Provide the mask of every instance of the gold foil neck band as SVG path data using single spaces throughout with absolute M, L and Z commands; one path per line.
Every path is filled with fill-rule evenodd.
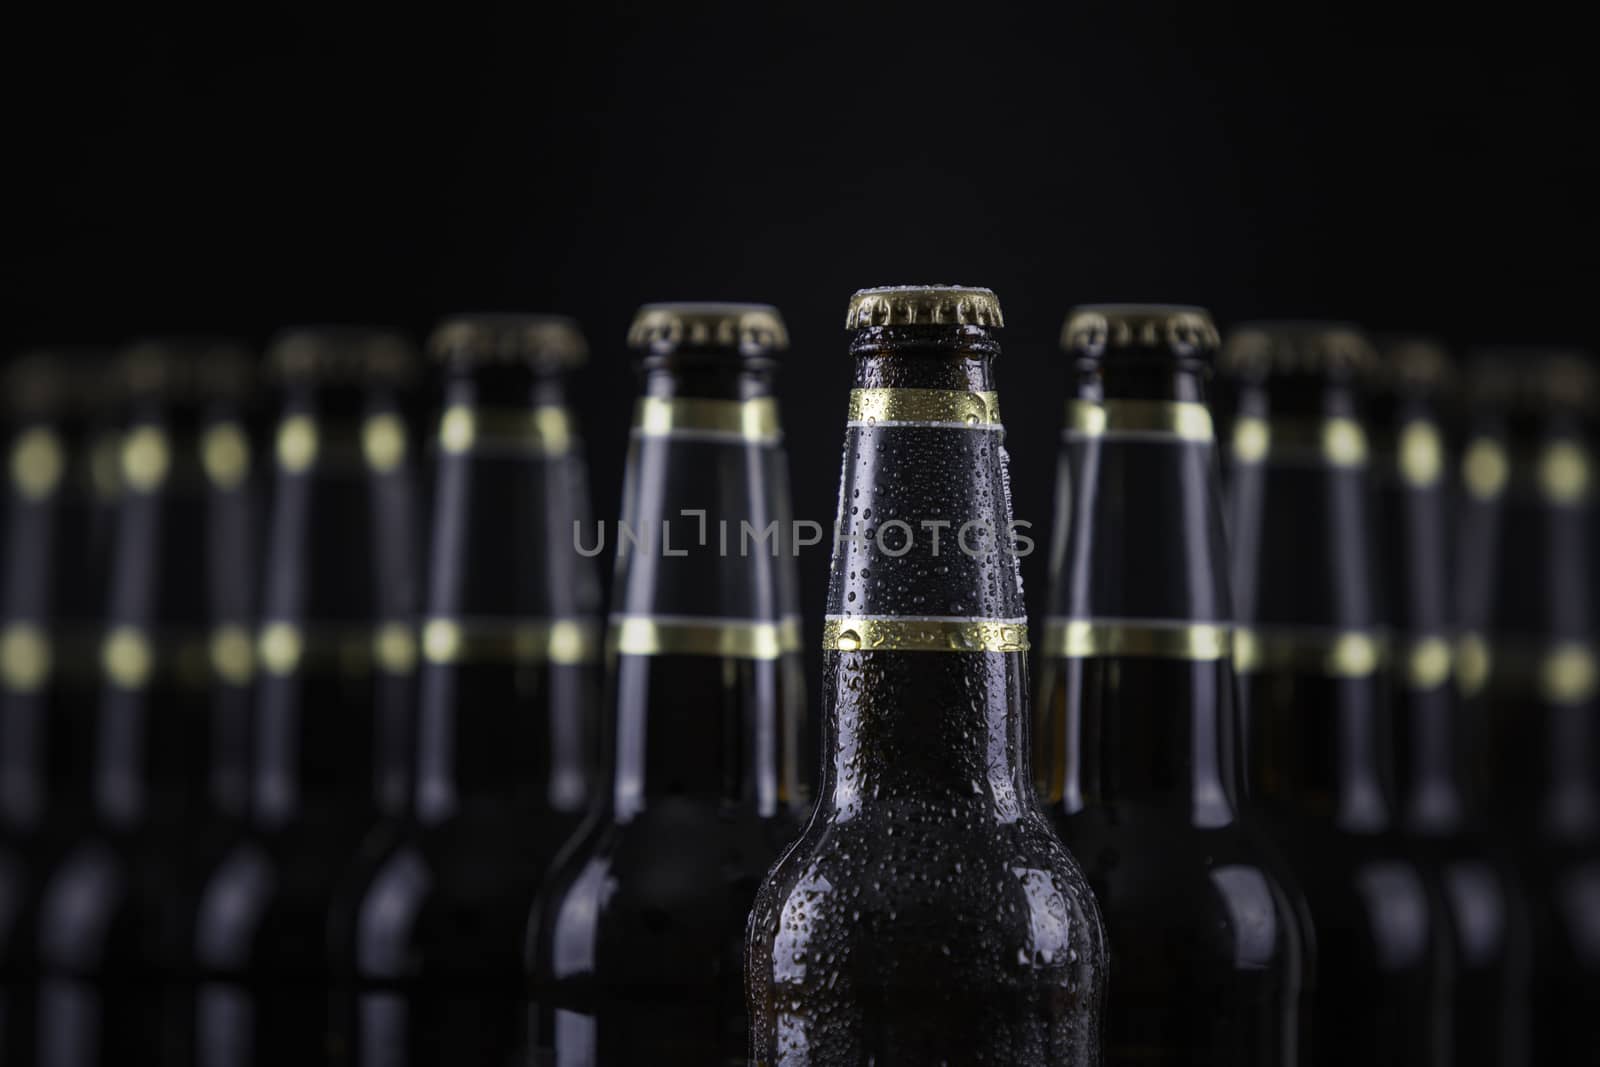
M 953 618 L 940 617 L 829 616 L 824 623 L 823 651 L 855 652 L 889 651 L 940 652 L 1027 652 L 1029 645 L 1026 618 L 1006 619 Z
M 52 645 L 48 632 L 36 623 L 18 621 L 6 624 L 0 631 L 0 687 L 12 692 L 28 693 L 40 690 L 49 679 L 53 665 Z
M 1293 671 L 1339 678 L 1364 678 L 1374 675 L 1385 660 L 1385 645 L 1380 633 L 1359 630 L 1335 631 L 1278 629 L 1253 629 L 1240 627 L 1234 631 L 1233 658 L 1236 670 L 1243 675 L 1273 670 Z
M 1365 432 L 1358 422 L 1345 416 L 1322 419 L 1266 419 L 1247 415 L 1235 419 L 1231 449 L 1234 460 L 1244 464 L 1261 463 L 1270 457 L 1295 459 L 1311 458 L 1335 467 L 1352 468 L 1366 466 L 1370 452 Z
M 1445 684 L 1452 676 L 1456 657 L 1455 648 L 1450 640 L 1442 635 L 1427 635 L 1414 638 L 1406 643 L 1402 651 L 1404 667 L 1404 682 L 1410 689 L 1422 691 L 1431 690 Z
M 1540 700 L 1553 705 L 1575 705 L 1592 701 L 1600 692 L 1600 657 L 1594 644 L 1580 641 L 1560 641 L 1543 646 L 1528 641 L 1486 642 L 1481 635 L 1470 634 L 1463 637 L 1457 649 L 1463 669 L 1458 673 L 1463 694 L 1473 696 L 1485 690 L 1537 695 Z M 1470 678 L 1466 671 L 1470 655 L 1473 668 Z
M 335 671 L 346 674 L 365 674 L 375 669 L 392 674 L 407 674 L 415 667 L 417 655 L 416 640 L 412 627 L 401 621 L 383 623 L 369 630 L 358 627 L 315 627 L 308 630 L 293 623 L 279 621 L 263 624 L 257 636 L 255 652 L 256 665 L 268 675 L 283 676 L 310 671 Z
M 1099 437 L 1141 439 L 1170 439 L 1206 443 L 1214 441 L 1213 420 L 1206 405 L 1194 402 L 1111 399 L 1100 403 L 1078 400 L 1068 401 L 1064 431 L 1067 437 Z
M 58 435 L 49 427 L 35 426 L 21 432 L 13 442 L 10 457 L 11 481 L 21 496 L 31 500 L 42 500 L 53 494 L 61 481 L 67 462 L 65 449 Z
M 574 665 L 595 662 L 600 658 L 600 625 L 593 620 L 567 619 L 518 621 L 471 618 L 454 619 L 441 617 L 427 620 L 422 626 L 422 657 L 431 664 L 451 664 L 465 662 L 509 663 L 546 662 L 561 665 Z
M 852 425 L 910 424 L 986 430 L 1001 428 L 1001 421 L 997 393 L 990 391 L 973 391 L 912 388 L 859 388 L 851 390 L 847 421 Z
M 781 651 L 786 654 L 802 652 L 804 647 L 803 634 L 803 620 L 797 616 L 790 616 L 781 620 L 779 637 Z
M 746 400 L 731 400 L 685 397 L 670 398 L 647 396 L 640 399 L 637 406 L 634 432 L 637 436 L 736 441 L 773 445 L 781 440 L 780 420 L 776 400 L 771 397 L 759 397 Z
M 442 415 L 438 429 L 438 446 L 447 454 L 462 454 L 471 452 L 524 454 L 548 456 L 563 455 L 570 451 L 574 433 L 571 416 L 565 408 L 553 405 L 524 409 L 496 408 L 478 408 L 466 405 L 451 405 Z
M 607 652 L 643 656 L 686 655 L 761 660 L 777 659 L 782 653 L 782 626 L 777 622 L 673 616 L 619 616 L 611 617 L 607 642 Z
M 1046 655 L 1069 658 L 1130 657 L 1173 659 L 1197 661 L 1214 661 L 1226 658 L 1231 651 L 1230 628 L 1225 624 L 1159 620 L 1083 619 L 1053 618 L 1046 621 L 1044 651 Z

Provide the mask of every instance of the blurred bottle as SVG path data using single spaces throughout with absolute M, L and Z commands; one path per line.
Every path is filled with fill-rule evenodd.
M 533 980 L 534 1064 L 743 1063 L 747 1038 L 740 986 L 742 937 L 757 883 L 798 828 L 793 725 L 785 719 L 799 698 L 787 689 L 797 683 L 780 594 L 777 519 L 789 512 L 773 472 L 785 463 L 772 380 L 787 336 L 776 309 L 760 305 L 676 304 L 642 307 L 629 333 L 630 345 L 643 351 L 643 395 L 638 401 L 624 488 L 622 523 L 609 529 L 619 551 L 608 637 L 606 741 L 612 765 L 596 806 L 547 878 L 530 924 L 528 964 Z M 603 545 L 595 530 L 583 530 L 580 548 L 591 553 Z
M 268 370 L 278 384 L 272 498 L 262 551 L 264 571 L 256 645 L 249 826 L 224 853 L 204 886 L 192 936 L 199 986 L 196 996 L 195 1061 L 201 1064 L 314 1064 L 326 1061 L 329 1051 L 327 929 L 334 886 L 369 832 L 382 820 L 399 818 L 408 809 L 411 685 L 416 656 L 414 633 L 416 569 L 412 457 L 398 399 L 416 371 L 413 351 L 401 337 L 384 331 L 336 327 L 290 331 L 271 347 Z
M 847 316 L 855 364 L 824 638 L 828 727 L 820 801 L 805 832 L 767 876 L 751 913 L 746 960 L 752 1064 L 924 1063 L 1097 1064 L 1107 951 L 1098 912 L 1083 875 L 1035 805 L 1030 786 L 1026 681 L 1027 632 L 993 367 L 1002 313 L 992 291 L 957 287 L 865 289 L 852 298 Z
M 1593 422 L 1599 395 L 1592 365 L 1582 355 L 1533 350 L 1485 353 L 1472 364 L 1469 383 L 1469 435 L 1462 462 L 1463 486 L 1470 505 L 1464 525 L 1463 614 L 1467 628 L 1461 647 L 1463 684 L 1469 704 L 1486 724 L 1487 807 L 1499 835 L 1513 846 L 1533 922 L 1532 1063 L 1592 1062 L 1596 1047 L 1595 1005 L 1600 1004 L 1600 702 L 1597 698 L 1596 611 L 1591 590 L 1596 553 Z
M 1376 359 L 1367 341 L 1351 327 L 1304 323 L 1246 325 L 1228 338 L 1223 366 L 1238 379 L 1230 502 L 1236 619 L 1234 662 L 1240 676 L 1249 804 L 1261 813 L 1304 889 L 1315 927 L 1317 962 L 1311 1032 L 1303 1043 L 1321 1063 L 1450 1064 L 1450 939 L 1442 889 L 1399 835 L 1392 774 L 1392 725 L 1376 563 L 1369 437 L 1358 402 L 1357 379 Z
M 360 1064 L 510 1064 L 524 1020 L 523 940 L 533 895 L 557 848 L 572 834 L 592 795 L 599 661 L 599 588 L 594 564 L 575 550 L 574 524 L 589 525 L 588 488 L 577 430 L 566 400 L 566 376 L 586 358 L 584 341 L 575 324 L 561 317 L 463 316 L 441 324 L 429 344 L 443 374 L 442 416 L 436 421 L 431 552 L 422 631 L 414 822 L 350 888 L 333 919 L 333 966 L 347 978 L 336 1005 L 340 1060 Z
M 1062 339 L 1074 362 L 1061 461 L 1074 498 L 1057 506 L 1073 517 L 1066 537 L 1055 539 L 1039 701 L 1046 802 L 1065 841 L 1084 865 L 1107 925 L 1112 949 L 1105 1054 L 1111 1064 L 1296 1064 L 1301 994 L 1307 967 L 1301 927 L 1309 930 L 1297 886 L 1258 828 L 1241 819 L 1236 679 L 1229 659 L 1231 619 L 1215 440 L 1205 387 L 1219 343 L 1215 327 L 1201 308 L 1105 305 L 1078 309 L 1069 318 Z
M 56 348 L 22 354 L 5 367 L 2 393 L 6 461 L 4 494 L 0 504 L 0 595 L 0 1062 L 25 1064 L 34 1062 L 38 907 L 46 876 L 84 824 L 89 806 L 90 748 L 95 705 L 94 627 L 103 607 L 103 545 L 90 458 L 91 427 L 98 428 L 116 400 L 105 369 L 107 354 L 97 350 Z
M 1456 516 L 1456 497 L 1450 476 L 1454 454 L 1445 405 L 1455 374 L 1448 354 L 1436 343 L 1418 337 L 1391 340 L 1370 379 L 1379 544 L 1388 586 L 1387 617 L 1392 636 L 1397 795 L 1402 826 L 1426 863 L 1442 877 L 1456 964 L 1451 999 L 1456 1064 L 1526 1064 L 1529 961 L 1526 903 L 1520 895 L 1514 863 L 1484 833 L 1481 781 L 1472 772 L 1473 754 L 1486 740 L 1456 696 L 1454 655 L 1457 621 L 1451 528 Z
M 120 490 L 105 602 L 105 625 L 98 652 L 98 693 L 93 723 L 90 801 L 86 824 L 52 871 L 39 906 L 38 1060 L 47 1064 L 167 1063 L 174 1053 L 162 1042 L 166 1013 L 175 989 L 175 960 L 162 938 L 166 916 L 199 829 L 207 823 L 211 595 L 229 566 L 229 547 L 213 541 L 229 531 L 209 523 L 204 436 L 211 411 L 237 406 L 247 384 L 249 357 L 240 347 L 224 341 L 176 341 L 139 344 L 120 355 L 117 370 L 129 412 L 119 451 Z

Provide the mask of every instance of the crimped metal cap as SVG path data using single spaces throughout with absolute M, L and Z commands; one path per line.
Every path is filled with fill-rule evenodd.
M 1456 380 L 1455 362 L 1443 344 L 1435 339 L 1419 336 L 1395 336 L 1379 338 L 1380 357 L 1371 375 L 1372 382 L 1377 388 L 1396 392 L 1431 393 L 1450 389 Z
M 385 329 L 355 326 L 296 327 L 281 334 L 268 349 L 267 367 L 274 380 L 285 383 L 330 384 L 405 384 L 416 374 L 416 354 L 410 343 L 397 332 Z
M 747 355 L 787 349 L 789 341 L 782 315 L 775 306 L 763 304 L 682 302 L 646 304 L 637 311 L 627 337 L 629 346 L 636 349 L 665 350 L 696 348 L 736 348 Z
M 538 369 L 561 370 L 577 367 L 586 360 L 588 352 L 584 336 L 575 321 L 565 316 L 504 313 L 455 315 L 444 320 L 435 328 L 427 343 L 428 354 L 435 360 L 453 366 L 476 366 L 493 363 L 522 363 Z
M 141 340 L 122 350 L 117 357 L 117 371 L 124 394 L 131 399 L 160 398 L 182 403 L 214 398 L 237 398 L 248 392 L 254 382 L 256 366 L 250 352 L 240 343 L 223 338 L 183 337 Z
M 1244 378 L 1257 380 L 1279 376 L 1314 376 L 1340 379 L 1371 372 L 1377 364 L 1376 351 L 1360 328 L 1350 323 L 1285 321 L 1247 323 L 1231 332 L 1222 348 L 1218 364 L 1225 372 Z
M 96 346 L 64 345 L 37 348 L 25 351 L 9 362 L 0 378 L 0 410 L 16 417 L 53 419 L 72 413 L 102 418 L 114 414 L 121 402 L 123 383 L 115 372 L 112 350 Z
M 1513 410 L 1594 412 L 1600 405 L 1600 379 L 1588 354 L 1574 349 L 1526 347 L 1500 347 L 1475 350 L 1470 354 L 1467 367 L 1465 392 L 1469 403 L 1476 407 Z
M 1061 343 L 1066 350 L 1096 358 L 1109 349 L 1166 349 L 1176 356 L 1189 357 L 1215 352 L 1220 344 L 1219 334 L 1208 311 L 1200 307 L 1175 305 L 1109 304 L 1080 306 L 1071 311 L 1063 327 Z
M 996 294 L 991 289 L 953 285 L 929 285 L 925 286 L 892 286 L 858 290 L 851 298 L 847 310 L 846 329 L 852 330 L 880 326 L 948 325 L 974 325 L 998 328 L 1004 325 L 1002 311 Z

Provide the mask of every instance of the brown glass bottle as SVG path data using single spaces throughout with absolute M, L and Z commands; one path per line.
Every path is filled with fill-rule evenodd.
M 633 323 L 629 343 L 642 352 L 643 377 L 624 486 L 622 523 L 605 525 L 619 552 L 609 623 L 604 727 L 611 765 L 594 808 L 545 881 L 530 924 L 527 962 L 532 982 L 532 1062 L 539 1064 L 742 1063 L 747 1043 L 740 966 L 743 929 L 758 882 L 799 826 L 793 726 L 798 647 L 786 622 L 780 568 L 790 565 L 773 522 L 789 515 L 787 502 L 778 500 L 784 463 L 774 385 L 777 355 L 788 343 L 778 311 L 763 305 L 674 304 L 644 306 Z M 586 552 L 600 548 L 595 530 L 581 538 Z
M 443 380 L 433 439 L 432 533 L 420 646 L 418 743 L 412 818 L 334 911 L 333 966 L 343 977 L 335 1004 L 338 1060 L 358 1064 L 508 1064 L 519 1045 L 524 1019 L 523 941 L 532 898 L 557 849 L 577 827 L 591 797 L 600 658 L 599 589 L 594 563 L 576 550 L 575 529 L 590 524 L 581 439 L 566 400 L 566 376 L 586 358 L 584 339 L 570 320 L 550 316 L 483 315 L 452 318 L 436 329 L 429 346 Z
M 47 874 L 86 824 L 90 798 L 88 782 L 95 707 L 94 626 L 103 609 L 104 529 L 92 475 L 90 444 L 116 391 L 106 368 L 107 354 L 97 350 L 56 348 L 21 354 L 6 368 L 3 379 L 5 486 L 0 506 L 0 711 L 0 1020 L 0 1062 L 34 1063 L 37 975 L 37 914 Z
M 165 1031 L 181 968 L 164 936 L 172 903 L 181 892 L 187 860 L 209 826 L 206 788 L 213 709 L 210 698 L 213 595 L 231 562 L 216 540 L 228 531 L 209 520 L 220 489 L 207 479 L 206 443 L 218 420 L 235 418 L 247 384 L 249 359 L 241 349 L 225 342 L 142 343 L 122 354 L 117 368 L 130 408 L 119 451 L 120 491 L 105 600 L 105 625 L 98 651 L 98 692 L 93 723 L 89 811 L 84 827 L 53 867 L 40 904 L 37 931 L 40 979 L 37 1014 L 38 1061 L 52 1064 L 165 1063 L 179 1057 Z
M 1598 392 L 1592 366 L 1583 354 L 1537 350 L 1508 350 L 1483 354 L 1472 365 L 1469 383 L 1469 429 L 1462 462 L 1464 496 L 1468 502 L 1463 559 L 1483 569 L 1462 571 L 1463 614 L 1467 630 L 1461 645 L 1468 711 L 1487 728 L 1481 762 L 1487 778 L 1483 800 L 1496 837 L 1510 845 L 1528 897 L 1533 961 L 1529 1063 L 1588 1062 L 1595 1050 L 1594 1005 L 1600 1002 L 1600 696 L 1597 692 L 1597 629 L 1591 582 L 1596 558 L 1593 422 Z
M 1476 716 L 1457 699 L 1455 656 L 1457 620 L 1451 528 L 1456 512 L 1448 402 L 1455 372 L 1448 355 L 1437 343 L 1416 337 L 1390 340 L 1370 378 L 1369 405 L 1373 437 L 1379 543 L 1388 589 L 1386 600 L 1393 655 L 1396 794 L 1402 826 L 1418 855 L 1443 880 L 1455 966 L 1450 999 L 1455 1064 L 1526 1064 L 1529 964 L 1528 918 L 1512 857 L 1485 832 L 1480 780 L 1472 764 L 1485 741 Z
M 1375 547 L 1369 437 L 1360 411 L 1357 376 L 1375 360 L 1369 343 L 1352 327 L 1287 322 L 1243 327 L 1230 337 L 1222 363 L 1239 380 L 1233 428 L 1230 531 L 1237 626 L 1234 649 L 1245 729 L 1247 799 L 1284 853 L 1306 896 L 1315 929 L 1317 960 L 1311 1032 L 1303 1046 L 1315 1062 L 1443 1064 L 1449 1059 L 1449 938 L 1442 889 L 1399 833 L 1392 778 L 1392 731 Z
M 1055 537 L 1037 713 L 1046 802 L 1065 841 L 1083 863 L 1107 924 L 1111 954 L 1105 1057 L 1110 1064 L 1292 1064 L 1298 1062 L 1299 1011 L 1306 968 L 1299 890 L 1276 851 L 1241 813 L 1235 680 L 1230 658 L 1231 615 L 1214 431 L 1205 389 L 1219 341 L 1208 313 L 1196 308 L 1104 305 L 1078 309 L 1069 317 L 1063 339 L 1073 363 L 1059 482 L 1073 494 L 1056 509 L 1071 518 L 1066 536 Z
M 277 392 L 271 464 L 272 498 L 263 541 L 263 577 L 256 642 L 249 821 L 206 879 L 191 937 L 198 982 L 194 1008 L 195 1061 L 200 1064 L 322 1063 L 329 1056 L 327 926 L 335 882 L 374 825 L 400 816 L 408 805 L 410 688 L 416 655 L 413 459 L 399 400 L 415 369 L 412 350 L 400 337 L 383 331 L 337 327 L 292 331 L 274 343 L 267 359 Z
M 1026 653 L 1028 642 L 993 366 L 1001 310 L 992 291 L 957 287 L 910 287 L 860 291 L 849 304 L 854 372 L 824 637 L 826 740 L 818 802 L 807 829 L 765 880 L 750 918 L 746 959 L 752 1064 L 1087 1064 L 1099 1062 L 1106 951 L 1099 914 L 1083 875 L 1034 802 L 1028 756 Z

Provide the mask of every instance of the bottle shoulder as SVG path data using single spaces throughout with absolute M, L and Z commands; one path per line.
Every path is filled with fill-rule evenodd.
M 616 822 L 596 812 L 569 842 L 541 887 L 529 927 L 527 967 L 543 983 L 624 973 L 644 982 L 659 969 L 679 968 L 682 974 L 713 970 L 739 943 L 758 884 L 797 829 L 788 819 L 762 817 L 751 811 L 659 804 L 625 823 Z
M 778 981 L 795 980 L 794 953 L 821 953 L 869 983 L 927 982 L 937 972 L 962 987 L 974 983 L 1102 982 L 1107 948 L 1099 908 L 1082 870 L 1042 818 L 1026 815 L 1013 821 L 998 823 L 931 821 L 924 825 L 896 825 L 892 835 L 875 819 L 816 820 L 776 866 L 763 885 L 750 918 L 749 941 L 754 968 Z M 905 960 L 918 960 L 918 968 L 892 974 Z

